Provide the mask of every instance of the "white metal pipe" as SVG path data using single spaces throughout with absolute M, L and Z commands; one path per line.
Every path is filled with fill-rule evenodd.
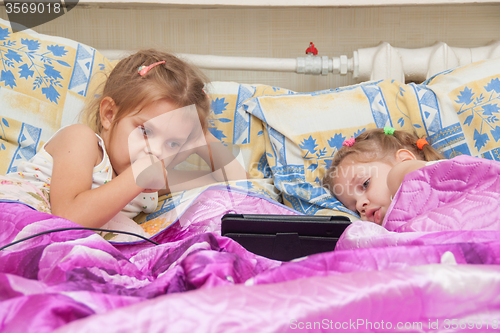
M 291 72 L 297 72 L 297 59 L 273 58 L 245 57 L 213 56 L 188 54 L 177 54 L 177 56 L 202 68 L 208 69 L 225 70 L 239 70 L 262 71 Z
M 269 71 L 282 72 L 295 72 L 301 74 L 318 74 L 326 75 L 330 73 L 345 75 L 349 72 L 353 73 L 353 77 L 359 81 L 387 79 L 394 79 L 403 82 L 411 81 L 420 82 L 442 71 L 474 62 L 491 58 L 500 58 L 500 41 L 483 47 L 469 48 L 455 48 L 441 42 L 429 47 L 413 49 L 399 48 L 394 47 L 387 43 L 382 43 L 375 47 L 355 50 L 352 58 L 342 55 L 338 57 L 329 58 L 325 56 L 316 56 L 308 55 L 304 57 L 288 58 L 229 57 L 225 56 L 185 54 L 176 54 L 181 58 L 192 63 L 197 66 L 204 69 L 227 70 Z M 118 50 L 101 50 L 102 55 L 112 60 L 120 59 L 130 54 L 130 51 Z
M 291 58 L 287 59 L 283 58 L 270 58 L 248 57 L 232 57 L 226 56 L 204 55 L 177 53 L 176 56 L 193 64 L 200 68 L 220 70 L 238 70 L 261 71 L 292 72 L 297 72 L 297 59 Z M 101 52 L 106 58 L 113 60 L 120 59 L 131 53 L 131 52 L 120 50 L 102 50 Z

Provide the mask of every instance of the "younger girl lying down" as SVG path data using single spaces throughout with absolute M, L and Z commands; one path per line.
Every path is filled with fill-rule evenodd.
M 402 131 L 397 131 L 390 127 L 367 130 L 355 138 L 348 139 L 344 142 L 343 146 L 335 155 L 330 168 L 325 176 L 323 183 L 339 201 L 349 209 L 359 214 L 361 220 L 373 222 L 382 225 L 386 214 L 394 196 L 399 188 L 405 175 L 410 172 L 445 158 L 432 147 L 423 139 L 419 139 L 416 135 Z
M 330 168 L 324 179 L 324 185 L 348 208 L 358 213 L 363 221 L 370 221 L 382 226 L 387 230 L 396 232 L 468 230 L 500 230 L 500 162 L 466 155 L 460 155 L 448 160 L 444 158 L 423 139 L 419 139 L 413 134 L 387 127 L 382 129 L 373 129 L 364 132 L 357 137 L 346 140 L 343 147 L 337 152 Z
M 466 155 L 459 155 L 450 159 L 445 159 L 424 140 L 417 139 L 414 135 L 387 127 L 383 129 L 369 130 L 352 139 L 347 140 L 334 157 L 332 165 L 324 179 L 324 185 L 345 205 L 350 209 L 357 212 L 363 221 L 370 221 L 377 224 L 354 223 L 346 230 L 337 244 L 342 249 L 362 247 L 410 244 L 420 244 L 433 241 L 438 243 L 454 241 L 466 242 L 486 234 L 474 233 L 478 231 L 500 231 L 500 165 L 498 161 Z M 400 233 L 417 232 L 394 238 L 391 232 Z

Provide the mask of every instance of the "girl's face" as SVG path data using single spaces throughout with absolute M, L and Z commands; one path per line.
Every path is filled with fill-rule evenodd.
M 114 172 L 118 175 L 138 159 L 149 154 L 156 156 L 159 160 L 163 160 L 165 166 L 169 165 L 181 149 L 186 149 L 190 142 L 196 140 L 203 133 L 196 109 L 194 105 L 180 108 L 170 101 L 163 99 L 149 104 L 138 112 L 133 111 L 123 118 L 111 129 L 107 130 L 103 129 L 102 135 Z
M 332 190 L 337 199 L 349 209 L 357 212 L 363 221 L 370 221 L 382 225 L 383 220 L 388 209 L 391 203 L 390 192 L 387 183 L 387 177 L 389 172 L 393 166 L 393 164 L 378 161 L 366 163 L 355 162 L 351 159 L 346 159 L 340 163 L 337 169 Z

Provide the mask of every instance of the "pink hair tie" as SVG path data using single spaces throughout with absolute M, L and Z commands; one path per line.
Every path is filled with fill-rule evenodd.
M 155 63 L 154 63 L 148 66 L 140 66 L 138 69 L 138 73 L 142 76 L 146 75 L 150 69 L 151 70 L 154 67 L 160 64 L 164 64 L 166 62 L 164 61 L 160 61 Z
M 208 99 L 210 99 L 210 97 L 205 90 L 205 89 L 202 88 L 203 93 L 205 94 Z
M 349 139 L 347 139 L 343 142 L 343 146 L 352 147 L 355 142 L 355 138 L 353 137 Z

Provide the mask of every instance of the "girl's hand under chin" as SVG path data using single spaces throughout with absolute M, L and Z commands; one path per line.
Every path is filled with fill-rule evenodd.
M 136 184 L 140 187 L 144 188 L 144 192 L 155 192 L 159 190 L 167 188 L 167 172 L 161 160 L 160 160 L 155 156 L 151 154 L 148 154 L 135 161 L 131 166 Z

